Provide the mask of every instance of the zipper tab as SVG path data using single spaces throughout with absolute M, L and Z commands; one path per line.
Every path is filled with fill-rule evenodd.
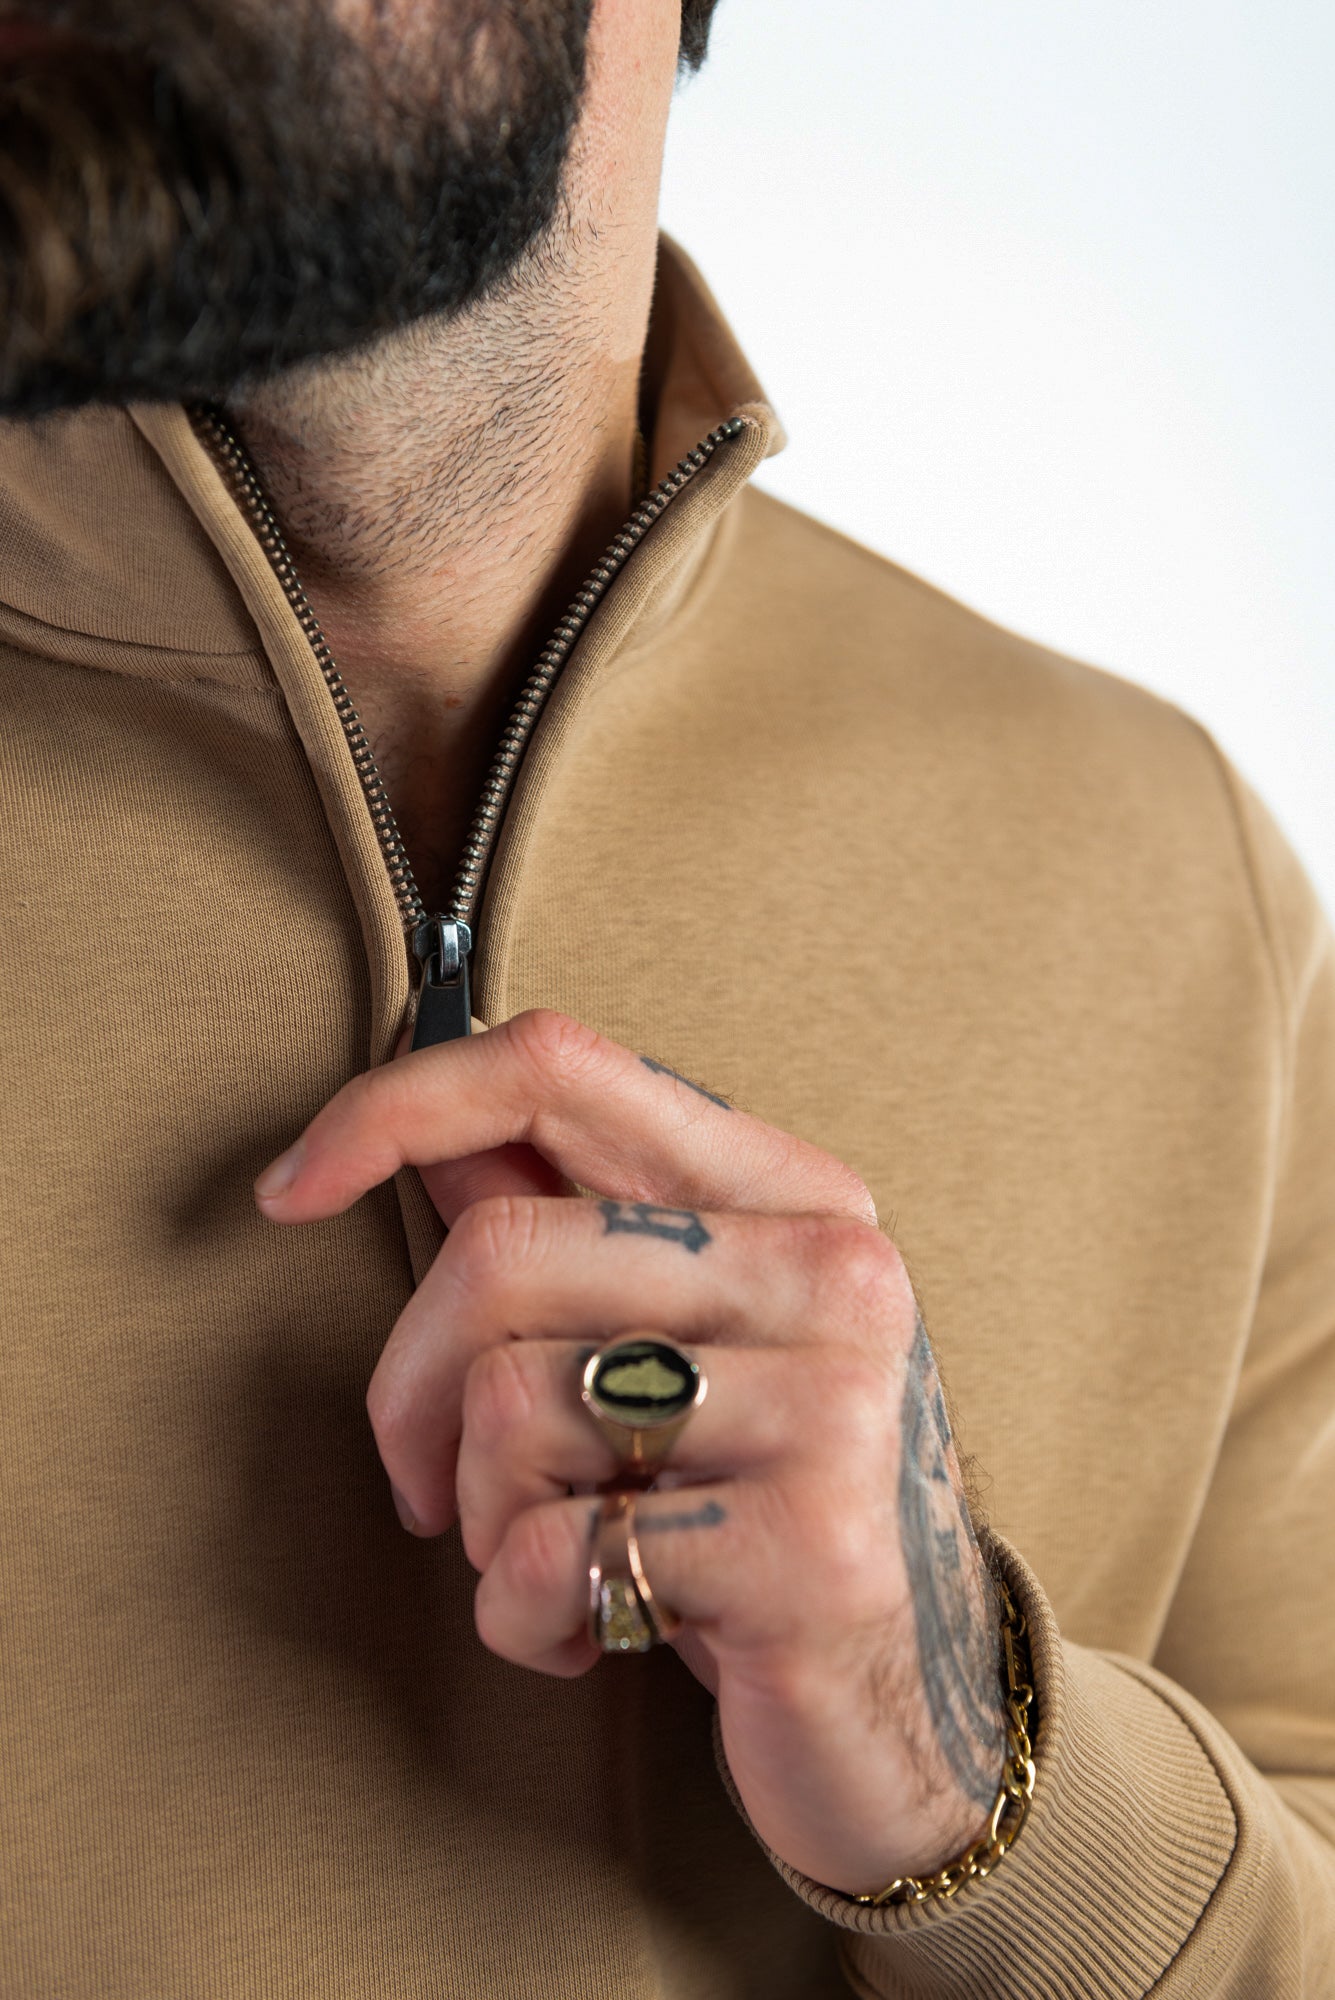
M 412 948 L 423 969 L 411 1049 L 415 1050 L 468 1036 L 472 1033 L 468 957 L 472 948 L 472 934 L 468 923 L 438 914 L 419 922 L 412 931 Z

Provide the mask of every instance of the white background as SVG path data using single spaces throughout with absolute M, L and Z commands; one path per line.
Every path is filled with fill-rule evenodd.
M 1270 803 L 1335 911 L 1335 4 L 1326 0 L 785 0 L 720 0 L 709 62 L 678 94 L 665 169 L 664 222 L 699 261 L 792 436 L 759 482 L 887 554 L 1007 626 L 1153 687 L 1197 714 Z

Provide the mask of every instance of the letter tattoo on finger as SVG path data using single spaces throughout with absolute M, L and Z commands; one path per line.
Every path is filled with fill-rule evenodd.
M 620 1232 L 654 1236 L 679 1244 L 690 1253 L 697 1254 L 714 1239 L 694 1211 L 659 1206 L 641 1202 L 630 1203 L 604 1199 L 598 1204 L 605 1220 L 605 1234 Z

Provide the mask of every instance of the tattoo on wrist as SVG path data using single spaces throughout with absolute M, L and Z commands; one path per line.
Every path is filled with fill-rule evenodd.
M 642 1063 L 653 1072 L 670 1077 L 683 1084 L 689 1089 L 722 1108 L 730 1110 L 734 1108 L 728 1101 L 666 1065 L 648 1056 L 641 1056 Z
M 621 1232 L 655 1236 L 678 1244 L 695 1255 L 713 1239 L 696 1212 L 659 1206 L 641 1202 L 629 1203 L 605 1199 L 598 1204 L 605 1220 L 605 1234 Z
M 959 1789 L 982 1809 L 992 1805 L 998 1789 L 1005 1745 L 1005 1723 L 1001 1704 L 999 1618 L 994 1587 L 982 1559 L 965 1503 L 950 1476 L 951 1434 L 941 1386 L 920 1312 L 906 1376 L 902 1417 L 899 1504 L 901 1535 L 914 1606 L 920 1674 L 938 1745 Z

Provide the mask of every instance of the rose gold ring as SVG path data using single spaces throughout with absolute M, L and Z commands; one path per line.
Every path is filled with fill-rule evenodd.
M 593 1549 L 589 1570 L 589 1632 L 595 1646 L 608 1653 L 642 1652 L 679 1631 L 682 1619 L 655 1597 L 644 1571 L 635 1526 L 636 1494 L 632 1491 L 615 1491 L 603 1495 L 594 1531 Z

